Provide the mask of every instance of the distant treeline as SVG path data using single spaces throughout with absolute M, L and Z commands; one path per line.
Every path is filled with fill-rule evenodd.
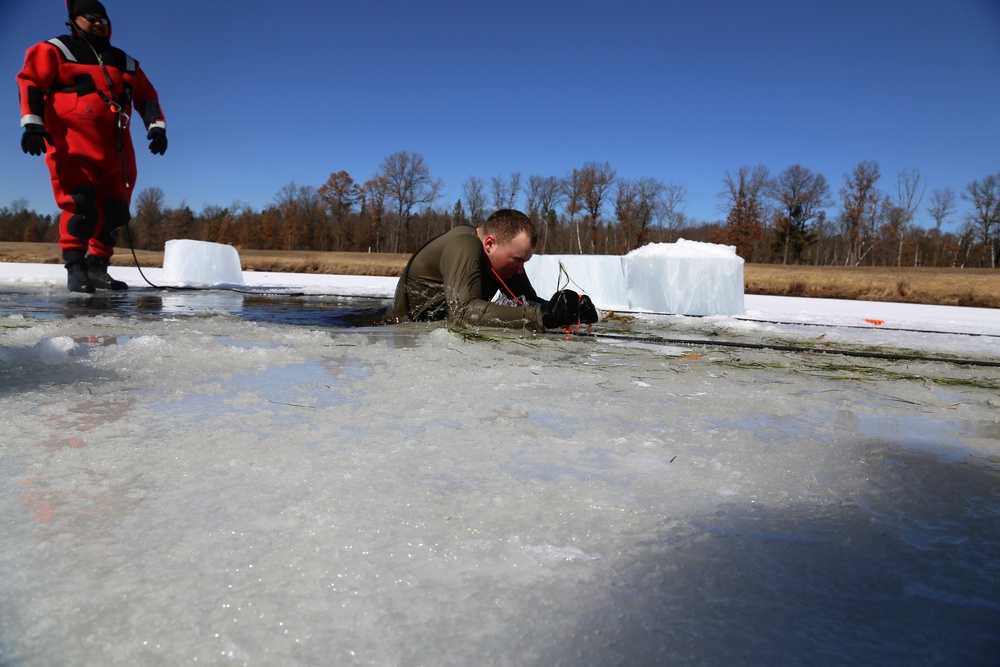
M 960 196 L 971 204 L 971 213 L 957 218 L 957 194 L 949 188 L 935 189 L 928 196 L 926 181 L 917 170 L 903 170 L 889 190 L 880 189 L 881 174 L 877 162 L 862 161 L 847 175 L 835 199 L 824 176 L 797 164 L 773 177 L 766 166 L 744 166 L 726 175 L 720 196 L 727 218 L 712 222 L 699 221 L 685 215 L 686 189 L 682 184 L 664 183 L 654 178 L 620 179 L 609 163 L 588 162 L 563 177 L 512 175 L 485 180 L 472 176 L 462 186 L 463 197 L 452 204 L 440 204 L 443 183 L 433 178 L 421 155 L 401 151 L 388 156 L 374 176 L 359 184 L 345 170 L 334 173 L 318 188 L 289 183 L 259 212 L 241 201 L 224 208 L 210 204 L 197 214 L 185 204 L 167 208 L 163 191 L 155 186 L 139 192 L 132 204 L 131 238 L 136 249 L 161 251 L 166 240 L 187 238 L 230 244 L 240 249 L 397 252 L 411 252 L 430 237 L 462 224 L 477 224 L 498 208 L 520 208 L 532 218 L 540 231 L 537 252 L 549 254 L 622 254 L 650 242 L 673 242 L 680 238 L 733 245 L 744 260 L 762 263 L 825 265 L 995 267 L 1000 259 L 1000 173 L 972 182 Z M 20 200 L 0 210 L 0 241 L 56 242 L 58 233 L 57 217 L 38 214 Z M 914 218 L 922 206 L 934 223 L 933 228 L 914 225 Z

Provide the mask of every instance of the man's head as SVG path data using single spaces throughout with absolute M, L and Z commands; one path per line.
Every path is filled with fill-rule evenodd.
M 510 209 L 499 209 L 477 228 L 477 232 L 483 243 L 484 249 L 496 273 L 504 280 L 523 272 L 524 264 L 531 258 L 537 239 L 537 232 L 534 225 L 526 215 L 518 211 Z
M 104 5 L 98 0 L 67 0 L 67 7 L 70 19 L 76 28 L 85 34 L 106 38 L 110 37 L 110 22 Z

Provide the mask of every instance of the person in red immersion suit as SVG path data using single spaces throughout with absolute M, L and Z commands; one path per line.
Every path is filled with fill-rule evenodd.
M 156 91 L 135 59 L 110 44 L 111 24 L 104 6 L 98 0 L 67 0 L 70 33 L 34 45 L 27 50 L 24 66 L 17 76 L 20 100 L 23 152 L 33 155 L 45 155 L 56 201 L 61 210 L 59 243 L 68 273 L 69 291 L 91 293 L 96 289 L 127 290 L 126 283 L 111 278 L 107 272 L 119 230 L 130 221 L 129 207 L 136 177 L 135 155 L 128 124 L 134 106 L 143 119 L 151 153 L 163 155 L 167 147 L 166 128 Z

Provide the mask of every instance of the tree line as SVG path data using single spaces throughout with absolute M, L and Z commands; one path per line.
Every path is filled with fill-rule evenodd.
M 136 249 L 162 250 L 166 240 L 184 238 L 230 244 L 242 249 L 393 252 L 412 252 L 429 238 L 458 225 L 480 223 L 496 208 L 519 208 L 533 220 L 540 231 L 537 252 L 545 254 L 623 254 L 650 242 L 673 242 L 680 238 L 732 245 L 747 262 L 830 265 L 996 267 L 1000 257 L 1000 172 L 970 183 L 960 195 L 946 187 L 927 192 L 927 182 L 917 169 L 902 170 L 893 183 L 885 184 L 877 161 L 862 161 L 846 175 L 836 195 L 824 176 L 796 163 L 774 176 L 765 165 L 743 166 L 725 175 L 719 196 L 726 218 L 706 223 L 686 215 L 687 191 L 683 185 L 650 178 L 621 178 L 608 162 L 588 162 L 561 177 L 513 174 L 489 178 L 471 177 L 462 185 L 462 197 L 452 204 L 441 202 L 444 183 L 433 177 L 424 159 L 417 153 L 397 152 L 387 157 L 369 179 L 359 183 L 346 171 L 333 172 L 319 188 L 289 183 L 260 211 L 241 201 L 226 207 L 207 205 L 198 214 L 183 203 L 177 208 L 166 207 L 164 191 L 154 186 L 138 193 L 132 207 L 131 239 Z M 57 216 L 39 215 L 20 200 L 0 210 L 0 241 L 55 241 L 58 236 Z M 922 205 L 934 223 L 933 228 L 913 224 Z M 957 217 L 958 196 L 971 203 L 971 213 Z

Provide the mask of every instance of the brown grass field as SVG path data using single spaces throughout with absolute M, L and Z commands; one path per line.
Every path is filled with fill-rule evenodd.
M 1000 308 L 1000 270 L 909 267 L 827 267 L 748 264 L 744 268 L 745 293 L 750 294 L 777 295 L 995 308 Z M 250 271 L 388 276 L 398 276 L 409 257 L 405 254 L 342 253 L 311 251 L 268 251 L 240 250 L 242 269 Z M 0 262 L 61 263 L 59 249 L 55 244 L 35 243 L 0 243 Z M 161 267 L 163 252 L 136 251 L 137 258 L 143 267 Z M 131 253 L 125 248 L 120 248 L 112 263 L 119 266 L 133 265 Z

